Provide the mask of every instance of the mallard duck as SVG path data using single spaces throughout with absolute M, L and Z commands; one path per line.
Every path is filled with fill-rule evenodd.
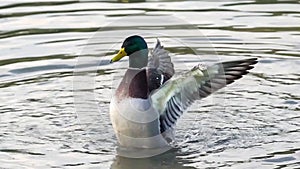
M 217 63 L 211 66 L 197 65 L 184 74 L 177 77 L 173 77 L 175 70 L 168 51 L 163 47 L 158 39 L 156 45 L 148 57 L 149 50 L 146 42 L 141 36 L 135 35 L 125 39 L 119 52 L 111 60 L 111 62 L 116 62 L 126 56 L 129 56 L 129 66 L 112 99 L 110 105 L 110 117 L 119 145 L 124 147 L 143 148 L 157 148 L 167 146 L 174 140 L 174 129 L 176 122 L 183 113 L 195 100 L 204 98 L 240 78 L 244 75 L 257 63 L 257 59 L 253 58 L 240 60 Z

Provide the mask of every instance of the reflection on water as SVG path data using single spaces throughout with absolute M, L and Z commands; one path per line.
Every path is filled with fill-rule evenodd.
M 176 169 L 194 169 L 194 167 L 191 167 L 185 166 L 190 163 L 188 160 L 182 159 L 178 159 L 177 155 L 178 155 L 178 149 L 174 149 L 159 155 L 153 157 L 147 158 L 129 158 L 120 156 L 116 156 L 111 166 L 111 169 L 130 169 L 134 168 L 143 169 L 155 168 L 164 169 L 171 169 L 169 168 Z
M 2 168 L 136 168 L 210 168 L 298 168 L 300 161 L 300 127 L 299 123 L 300 97 L 299 84 L 300 76 L 300 28 L 299 0 L 280 1 L 276 0 L 234 1 L 141 0 L 137 2 L 132 0 L 91 0 L 69 1 L 43 0 L 35 1 L 26 0 L 0 1 L 0 115 L 0 163 Z M 251 72 L 241 80 L 216 94 L 194 104 L 178 123 L 176 134 L 178 149 L 158 156 L 145 159 L 132 159 L 116 156 L 116 141 L 109 118 L 108 109 L 112 91 L 122 77 L 127 66 L 126 59 L 118 64 L 108 64 L 109 59 L 119 48 L 123 39 L 131 34 L 144 34 L 150 47 L 154 45 L 157 36 L 170 52 L 177 72 L 181 73 L 202 61 L 208 64 L 220 60 L 230 60 L 248 57 L 259 57 L 259 62 Z M 196 32 L 186 28 L 197 28 Z M 75 93 L 74 86 L 78 89 Z

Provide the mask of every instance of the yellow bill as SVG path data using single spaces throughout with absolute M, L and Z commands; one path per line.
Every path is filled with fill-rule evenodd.
M 121 48 L 119 52 L 118 52 L 116 56 L 114 56 L 111 60 L 111 62 L 115 62 L 120 60 L 121 59 L 125 56 L 127 56 L 127 53 L 125 52 L 125 48 Z

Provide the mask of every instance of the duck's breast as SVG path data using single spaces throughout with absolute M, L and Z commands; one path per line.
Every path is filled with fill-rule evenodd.
M 168 145 L 168 144 L 160 133 L 159 122 L 159 113 L 153 108 L 151 103 L 149 99 L 128 98 L 120 101 L 116 100 L 118 99 L 113 98 L 110 105 L 110 116 L 112 124 L 118 140 L 118 143 L 123 146 L 128 147 L 149 148 L 153 148 L 160 147 Z

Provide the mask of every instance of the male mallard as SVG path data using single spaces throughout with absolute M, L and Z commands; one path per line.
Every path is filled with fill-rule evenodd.
M 257 62 L 256 58 L 225 62 L 218 63 L 208 67 L 200 66 L 196 66 L 185 74 L 176 78 L 172 77 L 174 74 L 174 68 L 169 55 L 158 39 L 156 45 L 152 51 L 152 53 L 148 58 L 148 49 L 147 44 L 142 37 L 135 35 L 125 39 L 121 49 L 116 56 L 112 58 L 111 62 L 116 62 L 125 56 L 129 56 L 129 67 L 115 93 L 111 101 L 110 108 L 110 118 L 119 143 L 121 146 L 137 148 L 157 148 L 167 146 L 174 139 L 173 130 L 177 120 L 182 114 L 195 100 L 204 98 L 219 89 L 222 88 L 240 78 L 248 72 Z

